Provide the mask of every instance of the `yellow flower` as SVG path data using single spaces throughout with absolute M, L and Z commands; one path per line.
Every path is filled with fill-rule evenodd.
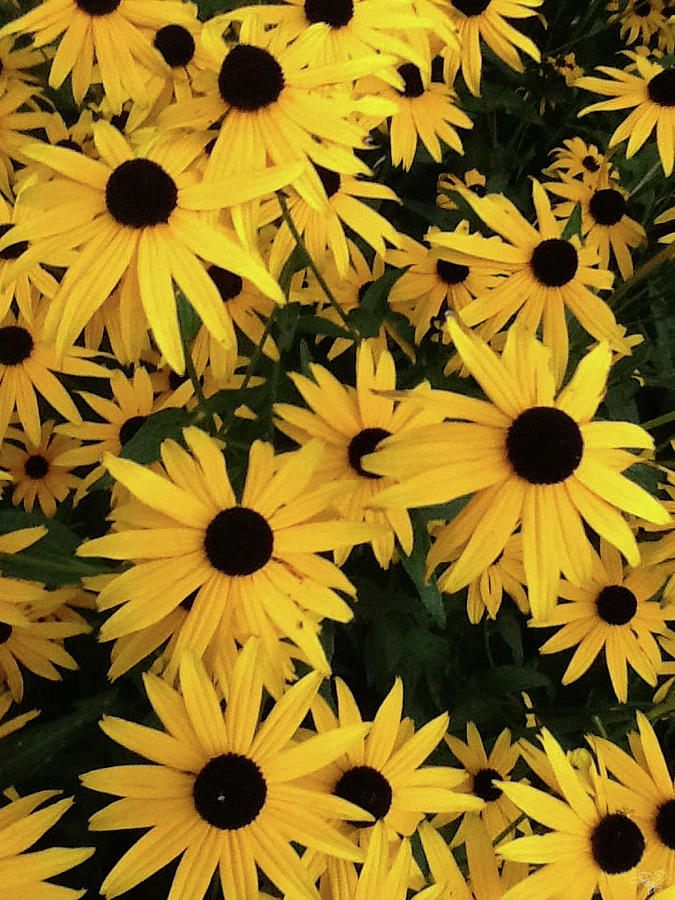
M 636 484 L 620 474 L 637 459 L 619 447 L 652 447 L 652 438 L 638 426 L 628 423 L 591 421 L 603 395 L 612 357 L 606 343 L 597 347 L 581 361 L 574 376 L 557 397 L 548 351 L 519 325 L 511 327 L 500 358 L 482 341 L 451 320 L 449 327 L 459 354 L 492 402 L 443 391 L 419 393 L 419 402 L 455 420 L 386 439 L 362 464 L 368 471 L 389 475 L 402 482 L 374 496 L 369 505 L 382 508 L 438 504 L 475 491 L 475 495 L 438 538 L 466 548 L 439 583 L 442 590 L 456 592 L 494 561 L 520 523 L 524 566 L 533 617 L 546 621 L 556 601 L 560 570 L 578 585 L 591 574 L 592 550 L 581 519 L 622 551 L 632 565 L 639 564 L 639 552 L 632 532 L 620 512 L 637 513 L 664 525 L 671 518 L 661 504 Z M 433 546 L 427 559 L 430 572 L 440 560 Z
M 668 177 L 673 169 L 675 154 L 674 148 L 675 122 L 675 67 L 664 67 L 637 55 L 635 60 L 636 74 L 612 67 L 599 66 L 597 70 L 614 80 L 605 80 L 587 75 L 577 81 L 576 86 L 600 94 L 604 94 L 612 98 L 592 104 L 581 111 L 580 116 L 596 111 L 617 110 L 635 107 L 626 119 L 613 133 L 608 146 L 613 147 L 629 138 L 625 156 L 630 159 L 642 146 L 655 128 L 658 149 L 664 173 Z
M 149 700 L 166 731 L 160 731 L 106 715 L 100 725 L 110 738 L 151 761 L 154 765 L 117 766 L 81 775 L 84 786 L 124 798 L 94 814 L 89 825 L 95 830 L 150 828 L 115 865 L 100 888 L 107 899 L 122 895 L 181 855 L 171 891 L 173 896 L 203 897 L 217 868 L 227 900 L 246 900 L 257 895 L 258 878 L 256 864 L 279 889 L 297 900 L 319 900 L 313 881 L 291 845 L 290 840 L 355 861 L 363 860 L 360 850 L 325 820 L 368 817 L 358 808 L 340 798 L 304 786 L 309 773 L 339 756 L 365 732 L 367 726 L 351 725 L 293 743 L 294 736 L 321 684 L 321 676 L 312 672 L 287 691 L 258 725 L 262 691 L 257 665 L 258 643 L 252 638 L 241 651 L 233 672 L 224 714 L 218 696 L 200 661 L 188 653 L 179 666 L 182 696 L 152 674 L 143 676 Z
M 546 622 L 538 622 L 537 626 L 562 626 L 555 635 L 547 640 L 540 649 L 540 653 L 553 653 L 578 645 L 562 679 L 562 684 L 569 684 L 582 676 L 603 649 L 615 694 L 622 703 L 627 701 L 627 664 L 631 665 L 644 680 L 655 687 L 661 667 L 661 657 L 656 635 L 675 636 L 667 627 L 666 621 L 675 617 L 675 609 L 663 608 L 655 597 L 668 576 L 663 567 L 646 565 L 624 570 L 619 552 L 605 541 L 600 541 L 601 558 L 597 558 L 592 577 L 578 587 L 563 580 L 559 588 L 559 596 L 567 602 L 558 605 Z
M 169 439 L 160 447 L 164 471 L 160 474 L 131 461 L 107 456 L 104 463 L 115 479 L 129 490 L 135 500 L 114 510 L 120 531 L 82 544 L 77 554 L 133 560 L 135 564 L 100 591 L 99 609 L 121 606 L 102 626 L 101 639 L 109 640 L 133 633 L 161 620 L 195 590 L 199 591 L 180 633 L 167 677 L 174 677 L 181 652 L 189 650 L 202 654 L 217 629 L 230 630 L 241 640 L 258 633 L 273 652 L 280 632 L 303 649 L 313 667 L 327 673 L 329 668 L 315 622 L 304 610 L 344 622 L 351 620 L 353 612 L 336 590 L 355 595 L 355 589 L 342 573 L 318 553 L 371 539 L 377 527 L 324 516 L 317 521 L 337 492 L 333 484 L 308 493 L 307 487 L 322 454 L 322 443 L 314 440 L 296 452 L 275 457 L 273 446 L 257 441 L 251 446 L 247 477 L 240 504 L 234 497 L 219 443 L 193 426 L 182 431 L 191 454 Z
M 64 900 L 77 900 L 85 895 L 85 890 L 77 890 L 54 884 L 46 880 L 81 864 L 94 853 L 94 848 L 50 848 L 32 852 L 24 852 L 39 840 L 64 814 L 73 804 L 73 798 L 64 798 L 38 811 L 37 808 L 47 800 L 58 796 L 59 791 L 44 790 L 10 802 L 0 809 L 0 883 L 10 889 L 13 895 L 33 898 L 58 896 Z
M 460 192 L 484 222 L 505 239 L 430 231 L 426 239 L 434 246 L 459 252 L 469 265 L 475 260 L 489 261 L 500 265 L 500 271 L 509 276 L 461 311 L 460 317 L 470 328 L 485 321 L 489 327 L 488 338 L 497 333 L 515 313 L 519 322 L 534 332 L 543 320 L 543 341 L 551 351 L 557 382 L 561 383 L 568 360 L 568 336 L 565 312 L 566 306 L 586 331 L 598 340 L 608 341 L 613 349 L 622 349 L 628 352 L 621 329 L 609 307 L 589 288 L 610 289 L 614 275 L 598 265 L 599 259 L 596 250 L 581 245 L 577 237 L 569 241 L 561 237 L 565 225 L 554 218 L 546 193 L 537 181 L 533 179 L 532 194 L 537 216 L 537 228 L 533 227 L 522 215 L 512 202 L 502 195 L 491 195 L 481 198 L 469 191 Z
M 59 247 L 80 248 L 74 263 L 70 266 L 51 305 L 46 324 L 50 336 L 55 336 L 57 353 L 74 340 L 126 272 L 134 278 L 130 290 L 139 292 L 144 314 L 167 361 L 181 375 L 185 368 L 172 278 L 177 283 L 215 337 L 231 344 L 235 341 L 230 319 L 225 315 L 219 292 L 197 257 L 249 277 L 262 290 L 280 302 L 283 298 L 278 286 L 257 258 L 202 217 L 201 213 L 264 194 L 286 183 L 301 166 L 294 166 L 228 178 L 209 185 L 196 183 L 196 174 L 189 168 L 207 142 L 198 134 L 187 134 L 176 140 L 156 142 L 139 154 L 114 126 L 100 120 L 94 127 L 94 140 L 103 161 L 89 159 L 70 149 L 35 143 L 25 150 L 27 155 L 46 164 L 58 174 L 53 180 L 35 186 L 30 201 L 42 211 L 40 222 L 14 226 L 0 241 L 0 249 L 19 240 L 32 240 L 31 248 L 22 256 L 24 267 L 41 258 L 42 249 L 53 245 L 57 234 Z
M 383 526 L 382 531 L 371 539 L 374 554 L 382 567 L 388 567 L 391 561 L 396 536 L 406 556 L 412 552 L 413 536 L 411 523 L 406 510 L 392 509 L 381 512 L 365 509 L 365 504 L 380 491 L 392 483 L 391 479 L 381 478 L 362 469 L 361 458 L 372 451 L 383 438 L 393 434 L 401 434 L 436 421 L 437 417 L 423 410 L 412 400 L 395 401 L 376 392 L 394 390 L 396 374 L 392 356 L 384 349 L 377 357 L 371 341 L 363 341 L 357 351 L 356 388 L 346 388 L 326 369 L 316 364 L 309 365 L 313 380 L 297 374 L 289 376 L 312 411 L 284 403 L 276 403 L 277 427 L 303 446 L 314 437 L 324 441 L 324 451 L 314 476 L 317 484 L 343 483 L 346 489 L 334 500 L 336 508 L 348 519 L 357 522 L 377 522 Z M 348 545 L 336 552 L 336 562 L 342 565 L 351 549 Z
M 22 502 L 27 512 L 32 512 L 36 499 L 45 515 L 51 517 L 55 515 L 58 501 L 64 501 L 70 490 L 80 485 L 80 479 L 72 474 L 69 468 L 55 461 L 59 454 L 78 444 L 66 437 L 54 434 L 54 422 L 50 420 L 42 425 L 40 443 L 34 443 L 20 430 L 9 427 L 6 436 L 7 440 L 20 440 L 24 448 L 6 442 L 0 449 L 0 465 L 6 468 L 12 476 L 14 484 L 13 501 L 15 506 Z
M 7 24 L 0 31 L 0 35 L 33 34 L 33 48 L 46 46 L 61 35 L 60 43 L 51 65 L 48 84 L 53 88 L 60 87 L 70 72 L 74 101 L 80 106 L 92 81 L 100 81 L 115 113 L 119 113 L 123 102 L 131 96 L 146 102 L 145 82 L 148 70 L 163 72 L 166 67 L 163 59 L 139 26 L 161 26 L 172 22 L 189 22 L 192 16 L 190 4 L 165 0 L 160 5 L 148 0 L 46 0 L 25 15 Z

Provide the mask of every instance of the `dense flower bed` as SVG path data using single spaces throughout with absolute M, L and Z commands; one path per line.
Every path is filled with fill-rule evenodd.
M 117 897 L 181 900 L 563 900 L 675 900 L 675 456 L 675 309 L 674 305 L 675 5 L 660 0 L 299 0 L 231 8 L 170 0 L 20 0 L 0 4 L 0 612 L 0 900 Z

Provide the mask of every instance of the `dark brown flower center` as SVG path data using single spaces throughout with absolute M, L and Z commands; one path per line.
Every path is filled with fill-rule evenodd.
M 256 511 L 247 507 L 237 506 L 223 510 L 217 514 L 207 527 L 205 537 L 204 546 L 207 559 L 214 568 L 229 576 L 247 576 L 263 568 L 272 556 L 274 541 L 274 535 L 266 519 Z
M 333 790 L 333 794 L 347 800 L 373 815 L 376 820 L 384 818 L 390 809 L 393 795 L 391 786 L 388 780 L 377 770 L 368 766 L 357 766 L 346 771 L 341 777 Z M 360 827 L 369 827 L 372 823 L 353 822 Z
M 392 433 L 379 427 L 365 428 L 352 438 L 348 447 L 348 458 L 349 464 L 354 471 L 363 477 L 371 479 L 376 479 L 383 476 L 368 472 L 361 467 L 361 461 L 362 457 L 373 452 L 381 440 L 389 436 Z
M 654 826 L 657 834 L 661 841 L 671 850 L 675 850 L 675 799 L 670 799 L 661 804 L 658 809 Z
M 583 439 L 577 423 L 566 413 L 554 407 L 543 406 L 528 408 L 514 420 L 507 433 L 506 445 L 508 458 L 516 474 L 533 484 L 554 484 L 565 480 L 575 471 L 581 460 L 583 452 Z
M 620 626 L 626 624 L 631 621 L 637 611 L 637 600 L 633 592 L 621 585 L 609 585 L 602 589 L 596 599 L 596 608 L 599 617 L 608 624 Z
M 187 65 L 193 58 L 195 51 L 195 42 L 190 32 L 185 28 L 177 24 L 170 24 L 161 28 L 156 32 L 153 43 L 156 48 L 161 54 L 168 65 L 173 68 L 179 68 Z
M 334 28 L 341 28 L 347 25 L 351 20 L 354 14 L 354 7 L 353 0 L 305 0 L 304 9 L 307 20 L 312 24 L 322 22 L 329 25 Z
M 126 161 L 118 166 L 109 177 L 105 193 L 106 206 L 110 214 L 119 224 L 139 229 L 168 222 L 170 216 L 177 206 L 178 192 L 174 180 L 160 165 L 149 159 L 139 158 Z
M 399 92 L 403 96 L 413 98 L 421 97 L 424 93 L 424 87 L 420 71 L 418 67 L 412 63 L 405 63 L 398 68 L 399 75 L 403 78 L 404 84 L 404 90 Z
M 468 16 L 477 16 L 484 12 L 490 4 L 491 0 L 451 0 L 454 7 L 465 15 Z
M 440 279 L 447 285 L 455 285 L 464 282 L 468 276 L 470 271 L 468 266 L 447 261 L 439 258 L 436 263 L 436 272 Z
M 216 286 L 223 302 L 236 298 L 241 293 L 243 286 L 243 282 L 241 277 L 235 273 L 215 265 L 210 265 L 206 271 Z
M 119 7 L 121 0 L 75 0 L 76 4 L 80 10 L 89 15 L 95 17 L 105 16 L 115 11 Z
M 584 168 L 588 171 L 594 173 L 598 171 L 600 167 L 598 163 L 594 157 L 590 155 L 586 155 L 582 161 Z
M 502 789 L 492 784 L 496 780 L 502 780 L 500 773 L 491 768 L 480 769 L 474 776 L 473 793 L 485 801 L 488 802 L 497 800 L 503 793 Z
M 668 67 L 652 78 L 648 83 L 647 90 L 650 100 L 656 104 L 663 107 L 671 107 L 675 106 L 675 68 Z
M 621 193 L 613 189 L 602 189 L 594 193 L 591 198 L 589 206 L 591 214 L 597 223 L 604 226 L 609 226 L 617 224 L 620 221 L 624 214 L 626 203 L 625 199 Z
M 606 814 L 595 827 L 591 835 L 591 849 L 593 857 L 598 867 L 607 874 L 620 874 L 631 870 L 638 864 L 643 855 L 645 847 L 645 841 L 642 833 L 638 826 L 626 815 L 619 813 Z
M 250 112 L 267 107 L 278 99 L 285 85 L 283 70 L 275 57 L 262 48 L 246 44 L 237 44 L 227 55 L 222 63 L 218 79 L 219 91 L 224 102 L 237 109 Z
M 29 456 L 25 461 L 24 466 L 25 474 L 32 479 L 39 480 L 45 477 L 49 469 L 49 462 L 42 455 L 37 454 Z
M 530 263 L 535 278 L 543 285 L 549 287 L 560 287 L 570 282 L 574 277 L 578 268 L 578 253 L 572 244 L 565 240 L 559 239 L 548 239 L 539 243 L 533 252 Z
M 193 798 L 195 809 L 202 818 L 211 825 L 221 830 L 238 830 L 252 823 L 257 818 L 265 803 L 267 796 L 267 784 L 256 762 L 241 754 L 229 753 L 210 760 L 196 777 L 193 789 Z
M 34 346 L 33 338 L 29 332 L 24 328 L 20 326 L 5 326 L 0 329 L 0 364 L 7 366 L 13 366 L 18 365 L 30 357 Z

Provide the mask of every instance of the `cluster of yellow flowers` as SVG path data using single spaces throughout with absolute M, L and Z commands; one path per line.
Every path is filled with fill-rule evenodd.
M 409 171 L 421 151 L 438 163 L 464 151 L 458 130 L 474 127 L 454 84 L 479 99 L 485 46 L 516 73 L 541 56 L 533 40 L 508 20 L 545 24 L 543 0 L 302 0 L 242 7 L 201 22 L 196 5 L 178 0 L 47 0 L 0 28 L 0 463 L 14 503 L 51 520 L 69 501 L 77 505 L 104 476 L 110 480 L 110 531 L 79 544 L 78 558 L 112 561 L 109 568 L 60 587 L 0 574 L 0 719 L 24 696 L 22 668 L 48 680 L 78 666 L 63 642 L 91 631 L 86 614 L 109 612 L 98 638 L 112 642 L 110 680 L 145 662 L 146 696 L 163 730 L 104 715 L 104 734 L 150 764 L 113 766 L 81 775 L 84 786 L 120 798 L 92 816 L 91 830 L 149 829 L 114 866 L 99 889 L 106 898 L 123 895 L 179 857 L 168 900 L 201 900 L 218 878 L 225 900 L 279 897 L 300 900 L 508 900 L 675 899 L 675 784 L 648 717 L 639 711 L 629 754 L 601 736 L 566 754 L 546 727 L 539 734 L 542 749 L 503 730 L 488 755 L 476 726 L 468 724 L 466 743 L 449 734 L 445 712 L 418 729 L 403 714 L 402 680 L 366 719 L 345 681 L 335 679 L 335 703 L 321 687 L 332 672 L 321 623 L 352 621 L 357 590 L 342 569 L 355 546 L 368 545 L 382 570 L 414 552 L 413 509 L 440 505 L 430 524 L 426 572 L 447 595 L 465 589 L 468 620 L 495 619 L 506 592 L 533 628 L 557 628 L 539 650 L 544 655 L 574 648 L 562 684 L 579 679 L 603 652 L 616 698 L 628 701 L 628 665 L 650 686 L 675 673 L 675 474 L 661 467 L 662 501 L 625 474 L 638 461 L 655 466 L 651 434 L 635 423 L 596 418 L 613 367 L 639 344 L 601 294 L 634 277 L 633 252 L 648 240 L 644 227 L 626 213 L 630 198 L 613 154 L 624 140 L 629 160 L 655 130 L 660 166 L 669 177 L 675 156 L 675 69 L 662 55 L 673 51 L 673 9 L 663 0 L 611 5 L 625 41 L 654 39 L 622 69 L 600 66 L 604 79 L 577 71 L 573 54 L 551 59 L 569 86 L 608 96 L 579 114 L 633 108 L 603 149 L 574 136 L 552 151 L 553 161 L 531 184 L 533 222 L 477 170 L 438 178 L 436 207 L 471 217 L 415 237 L 394 227 L 384 213 L 400 199 L 378 176 L 383 163 Z M 22 798 L 10 787 L 0 815 L 0 899 L 82 897 L 85 892 L 46 882 L 88 858 L 94 850 L 57 848 L 26 852 L 72 804 L 46 789 Z M 269 437 L 246 446 L 246 479 L 232 472 L 233 420 L 253 419 L 244 390 L 263 383 L 255 365 L 266 356 L 280 379 L 284 348 L 274 334 L 274 319 L 289 302 L 308 310 L 325 360 L 288 375 L 298 401 L 271 403 Z M 424 382 L 397 391 L 397 359 L 414 361 L 424 343 L 436 343 L 458 392 Z M 185 415 L 147 464 L 126 451 L 149 420 Z M 48 527 L 41 525 L 0 534 L 0 569 L 30 550 L 36 560 Z M 357 313 L 384 283 L 389 310 L 410 325 L 411 339 L 392 315 L 365 337 Z M 655 218 L 668 257 L 675 237 L 675 207 Z M 571 377 L 569 326 L 591 337 Z M 423 764 L 444 740 L 461 767 Z M 78 109 L 64 118 L 51 101 L 66 84 Z M 353 349 L 353 378 L 338 379 L 330 364 Z M 1 739 L 37 716 L 30 710 L 0 725 Z M 510 774 L 521 760 L 541 786 Z M 446 517 L 442 505 L 463 499 L 466 505 Z M 536 713 L 523 711 L 524 727 L 538 729 Z M 656 691 L 665 701 L 672 678 Z

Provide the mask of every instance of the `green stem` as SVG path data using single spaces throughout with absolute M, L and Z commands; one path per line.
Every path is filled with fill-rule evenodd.
M 313 273 L 331 305 L 336 311 L 355 343 L 360 342 L 360 337 L 348 319 L 344 311 L 332 292 L 309 252 L 304 241 L 291 217 L 284 193 L 278 190 L 276 194 L 281 208 L 283 220 L 289 229 L 296 244 L 305 255 L 308 267 Z
M 191 354 L 186 344 L 184 342 L 184 351 L 187 374 L 192 384 L 198 401 L 199 411 L 202 414 L 195 417 L 197 419 L 205 418 L 206 414 L 203 409 L 205 399 L 201 382 L 197 374 Z
M 645 711 L 645 715 L 651 722 L 666 716 L 671 716 L 675 711 L 675 694 L 674 694 L 663 702 L 658 704 L 647 711 Z
M 669 423 L 675 421 L 675 410 L 655 418 L 641 424 L 642 429 L 650 430 Z
M 661 169 L 661 163 L 660 160 L 653 165 L 630 193 L 628 198 L 631 198 L 640 191 L 645 184 L 650 181 L 656 172 Z
M 275 306 L 267 320 L 260 340 L 257 345 L 254 352 L 251 357 L 245 371 L 242 383 L 236 393 L 231 411 L 219 429 L 215 432 L 215 436 L 226 433 L 229 429 L 234 418 L 237 406 L 237 401 L 239 396 L 244 394 L 248 386 L 263 352 L 263 348 L 270 334 L 277 307 Z
M 630 279 L 624 282 L 612 295 L 610 299 L 610 304 L 614 309 L 615 314 L 618 310 L 617 302 L 636 284 L 643 280 L 655 269 L 675 255 L 675 241 L 667 245 L 659 252 L 649 260 L 644 263 L 633 275 Z
M 492 842 L 493 847 L 495 847 L 512 831 L 524 820 L 527 818 L 526 813 L 521 813 L 514 821 L 510 822 L 502 832 L 501 831 Z

